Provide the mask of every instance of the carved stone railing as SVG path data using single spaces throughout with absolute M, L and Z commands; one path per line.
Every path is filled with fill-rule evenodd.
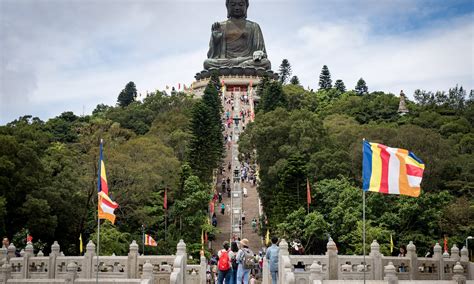
M 383 280 L 386 276 L 385 269 L 390 266 L 390 279 L 405 280 L 452 280 L 456 277 L 460 279 L 472 279 L 474 265 L 469 265 L 466 248 L 459 250 L 454 244 L 450 254 L 441 255 L 441 248 L 438 243 L 434 248 L 433 258 L 417 257 L 416 252 L 416 247 L 411 241 L 407 247 L 407 257 L 384 257 L 380 252 L 380 247 L 376 240 L 372 241 L 370 254 L 365 257 L 357 255 L 338 255 L 336 245 L 331 238 L 327 245 L 326 255 L 289 255 L 287 241 L 281 240 L 280 244 L 279 267 L 279 276 L 283 283 L 311 283 L 315 280 L 363 280 Z M 264 268 L 263 273 L 264 282 L 271 278 L 269 270 Z

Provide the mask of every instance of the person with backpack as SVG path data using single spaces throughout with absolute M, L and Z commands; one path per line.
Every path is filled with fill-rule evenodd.
M 218 265 L 218 284 L 223 284 L 225 279 L 225 283 L 227 284 L 229 283 L 232 276 L 232 271 L 231 260 L 229 256 L 229 244 L 226 240 L 223 243 L 223 249 L 218 252 L 218 258 L 219 256 Z
M 249 275 L 252 268 L 254 268 L 255 261 L 254 260 L 254 254 L 249 248 L 249 243 L 248 239 L 245 238 L 240 241 L 241 247 L 237 254 L 238 271 L 237 272 L 237 283 L 241 283 L 248 284 L 249 282 Z
M 237 284 L 237 275 L 238 265 L 236 257 L 239 250 L 237 243 L 238 242 L 233 241 L 231 244 L 231 249 L 230 247 L 229 255 L 231 260 L 232 270 L 232 275 L 231 279 L 229 283 L 232 284 Z

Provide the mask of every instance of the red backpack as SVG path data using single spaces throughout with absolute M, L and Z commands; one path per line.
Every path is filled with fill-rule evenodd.
M 228 252 L 224 250 L 222 250 L 221 253 L 221 255 L 218 261 L 218 269 L 221 271 L 226 271 L 230 269 L 230 263 L 229 259 Z

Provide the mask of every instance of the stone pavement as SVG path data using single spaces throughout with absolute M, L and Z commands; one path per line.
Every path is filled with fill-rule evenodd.
M 233 175 L 232 170 L 228 171 L 228 165 L 232 160 L 232 145 L 234 141 L 226 143 L 226 148 L 225 157 L 223 162 L 223 166 L 225 170 L 222 174 L 218 174 L 217 179 L 216 190 L 222 193 L 223 201 L 226 206 L 225 215 L 222 215 L 220 211 L 220 204 L 216 203 L 215 208 L 218 224 L 217 228 L 222 232 L 216 236 L 216 240 L 212 242 L 212 249 L 218 251 L 222 246 L 223 241 L 228 241 L 232 238 L 231 229 L 231 216 L 230 211 L 231 199 L 227 196 L 227 192 L 222 192 L 221 187 L 222 179 L 227 180 L 229 177 L 233 186 Z M 254 253 L 258 253 L 262 246 L 262 240 L 258 233 L 253 230 L 251 225 L 251 221 L 254 217 L 258 222 L 259 218 L 259 202 L 257 188 L 250 183 L 246 182 L 241 182 L 240 187 L 241 191 L 245 187 L 247 190 L 247 196 L 242 198 L 242 207 L 245 214 L 245 221 L 242 226 L 242 238 L 248 238 L 250 247 Z M 239 115 L 240 110 L 253 110 L 250 105 L 235 101 L 240 99 L 240 92 L 234 92 L 234 104 L 235 108 L 233 112 L 231 104 L 226 103 L 231 97 L 232 92 L 225 92 L 224 111 L 224 116 L 223 121 L 225 121 L 225 117 L 227 110 L 231 113 L 230 117 L 234 117 L 235 115 Z M 225 133 L 229 134 L 233 134 L 234 126 L 233 121 L 230 129 L 225 126 Z M 242 120 L 239 126 L 242 133 Z M 250 119 L 247 118 L 245 122 L 246 125 Z M 234 156 L 239 154 L 234 151 Z M 236 234 L 237 238 L 240 234 Z

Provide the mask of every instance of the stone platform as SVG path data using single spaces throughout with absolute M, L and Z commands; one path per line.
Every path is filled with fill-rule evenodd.
M 256 87 L 260 82 L 262 78 L 261 76 L 236 75 L 235 75 L 230 75 L 226 76 L 219 76 L 220 82 L 224 82 L 225 87 L 227 92 L 245 92 L 251 89 L 256 90 Z M 211 78 L 200 79 L 192 83 L 192 92 L 198 97 L 202 97 L 205 89 L 210 79 Z

